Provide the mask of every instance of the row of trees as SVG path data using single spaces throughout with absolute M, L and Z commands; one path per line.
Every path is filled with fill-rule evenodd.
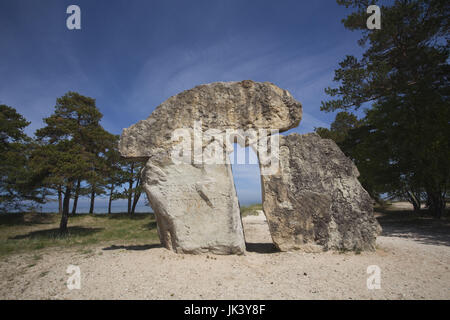
M 67 232 L 67 222 L 70 214 L 76 214 L 78 201 L 81 196 L 90 197 L 90 206 L 89 213 L 93 213 L 96 196 L 107 196 L 109 200 L 108 213 L 111 213 L 111 204 L 113 200 L 121 198 L 128 199 L 128 213 L 133 214 L 141 195 L 140 172 L 143 163 L 122 159 L 118 151 L 118 136 L 107 132 L 100 124 L 102 115 L 96 106 L 95 100 L 81 95 L 75 92 L 70 92 L 57 99 L 53 114 L 44 119 L 45 126 L 35 132 L 35 138 L 30 138 L 23 131 L 30 123 L 12 107 L 0 104 L 0 211 L 19 210 L 26 202 L 43 203 L 57 198 L 61 216 L 60 231 Z M 74 200 L 70 209 L 70 199 Z
M 450 183 L 450 157 L 449 50 L 449 32 L 450 2 L 443 0 L 396 0 L 389 6 L 381 6 L 382 20 L 382 30 L 367 31 L 366 23 L 368 2 L 359 0 L 338 0 L 338 4 L 354 8 L 354 12 L 343 20 L 345 27 L 351 30 L 361 30 L 363 35 L 359 44 L 366 49 L 361 58 L 347 56 L 336 71 L 334 80 L 340 84 L 337 88 L 328 88 L 324 91 L 334 99 L 322 102 L 321 109 L 326 112 L 339 111 L 330 129 L 315 128 L 322 137 L 334 139 L 345 153 L 354 160 L 361 174 L 360 181 L 375 199 L 383 194 L 409 200 L 416 210 L 420 210 L 421 203 L 425 202 L 436 217 L 441 217 L 445 210 L 446 198 Z M 366 106 L 364 117 L 358 119 L 352 112 Z

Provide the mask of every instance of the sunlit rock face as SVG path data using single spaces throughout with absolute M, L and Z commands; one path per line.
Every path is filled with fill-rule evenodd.
M 145 159 L 146 164 L 142 174 L 143 186 L 156 216 L 159 236 L 163 245 L 167 248 L 179 253 L 199 253 L 210 252 L 218 254 L 243 254 L 246 250 L 239 206 L 228 156 L 230 143 L 216 139 L 209 139 L 207 132 L 223 133 L 228 129 L 250 130 L 267 129 L 264 135 L 270 134 L 270 130 L 284 131 L 297 126 L 301 120 L 302 112 L 301 104 L 286 91 L 270 83 L 260 83 L 246 80 L 241 82 L 220 82 L 197 86 L 170 98 L 163 103 L 146 119 L 124 130 L 120 140 L 119 149 L 123 157 Z M 174 131 L 185 128 L 189 135 L 188 145 L 193 145 L 191 160 L 199 153 L 204 153 L 211 144 L 219 144 L 223 149 L 223 162 L 209 162 L 177 163 L 173 157 L 173 150 L 179 143 L 179 139 L 174 139 Z M 258 142 L 259 137 L 250 136 L 247 140 L 242 141 L 243 146 Z M 195 142 L 200 134 L 200 146 L 195 147 Z

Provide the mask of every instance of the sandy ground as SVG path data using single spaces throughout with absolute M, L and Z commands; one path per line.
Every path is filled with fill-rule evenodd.
M 244 217 L 245 233 L 248 243 L 248 253 L 244 256 L 178 255 L 158 246 L 151 245 L 145 246 L 96 246 L 84 251 L 77 249 L 52 251 L 48 250 L 41 252 L 42 259 L 38 259 L 32 254 L 10 256 L 0 262 L 0 299 L 450 299 L 450 240 L 446 234 L 436 238 L 413 230 L 404 230 L 398 227 L 385 229 L 384 234 L 377 239 L 378 248 L 377 252 L 360 254 L 331 252 L 319 253 L 306 253 L 298 252 L 286 253 L 274 252 L 264 215 Z M 81 273 L 81 289 L 68 290 L 66 283 L 69 276 L 65 271 L 69 265 L 79 266 Z M 381 271 L 381 289 L 368 290 L 366 282 L 369 275 L 366 268 L 371 265 L 378 265 Z

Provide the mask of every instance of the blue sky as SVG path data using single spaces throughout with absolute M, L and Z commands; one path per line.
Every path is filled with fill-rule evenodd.
M 291 0 L 270 1 L 242 0 L 147 0 L 70 0 L 1 0 L 0 5 L 0 103 L 14 107 L 32 123 L 26 131 L 31 135 L 43 125 L 42 118 L 52 114 L 56 98 L 71 90 L 94 98 L 103 115 L 102 125 L 111 132 L 119 134 L 122 129 L 148 116 L 161 102 L 181 91 L 203 83 L 251 79 L 257 81 L 269 81 L 291 92 L 293 96 L 303 104 L 304 117 L 299 127 L 291 130 L 300 133 L 311 132 L 317 126 L 329 126 L 335 115 L 320 111 L 320 101 L 326 99 L 323 88 L 333 85 L 334 70 L 346 54 L 360 55 L 361 51 L 356 42 L 360 35 L 344 29 L 341 20 L 350 10 L 339 6 L 332 0 L 305 1 Z M 235 179 L 241 203 L 257 202 L 260 198 L 258 170 L 256 166 L 234 168 Z M 66 7 L 76 3 L 81 9 L 81 30 L 67 30 L 66 25 Z

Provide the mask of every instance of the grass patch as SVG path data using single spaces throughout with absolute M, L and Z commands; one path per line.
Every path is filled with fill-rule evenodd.
M 113 214 L 109 215 L 103 214 L 78 214 L 69 218 L 68 234 L 61 235 L 58 230 L 60 214 L 38 213 L 14 213 L 0 215 L 0 258 L 11 254 L 28 252 L 53 247 L 83 247 L 89 245 L 119 241 L 121 245 L 126 244 L 155 244 L 159 243 L 154 215 L 137 213 L 133 215 L 123 214 Z M 38 261 L 40 256 L 37 252 L 32 260 Z M 84 252 L 88 253 L 89 249 L 83 248 Z
M 257 211 L 259 210 L 263 210 L 262 208 L 262 204 L 251 204 L 253 205 L 245 206 L 241 206 L 240 208 L 241 216 L 243 217 L 253 215 L 258 215 Z

